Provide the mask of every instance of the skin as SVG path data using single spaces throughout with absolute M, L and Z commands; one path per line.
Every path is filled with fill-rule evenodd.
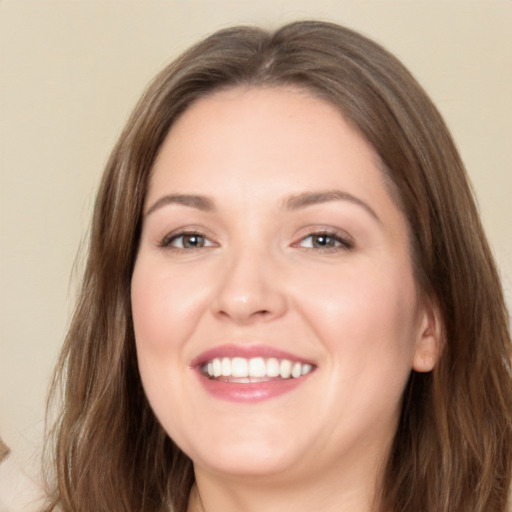
M 388 192 L 373 149 L 348 125 L 335 107 L 305 92 L 288 88 L 233 88 L 196 101 L 173 125 L 157 157 L 147 195 L 140 246 L 132 279 L 132 304 L 139 367 L 145 391 L 156 415 L 168 434 L 193 460 L 197 483 L 191 495 L 189 510 L 256 511 L 309 510 L 370 512 L 399 416 L 402 394 L 411 370 L 430 371 L 437 359 L 438 336 L 434 312 L 420 299 L 413 275 L 406 220 Z M 216 398 L 205 390 L 191 362 L 205 351 L 222 345 L 264 345 L 286 351 L 314 364 L 316 369 L 291 391 L 266 400 L 243 403 Z M 196 200 L 181 204 L 162 197 L 174 194 L 207 197 L 209 209 Z M 335 190 L 341 192 L 302 202 L 296 197 Z M 182 231 L 200 234 L 199 238 L 180 238 Z

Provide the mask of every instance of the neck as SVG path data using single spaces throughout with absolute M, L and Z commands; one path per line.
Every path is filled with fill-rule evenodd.
M 322 512 L 374 512 L 380 509 L 375 502 L 378 486 L 377 473 L 361 475 L 353 471 L 337 475 L 336 481 L 324 477 L 316 481 L 311 478 L 292 481 L 287 481 L 274 476 L 270 478 L 228 478 L 224 475 L 213 474 L 195 467 L 196 482 L 191 493 L 188 512 L 215 512 L 221 510 L 225 512 L 282 512 L 282 510 L 292 510 L 296 512 L 309 512 L 313 510 L 322 510 Z

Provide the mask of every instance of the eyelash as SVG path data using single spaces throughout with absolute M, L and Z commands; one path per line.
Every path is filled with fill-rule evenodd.
M 347 238 L 342 236 L 338 233 L 333 231 L 320 231 L 310 233 L 302 238 L 291 246 L 308 250 L 326 252 L 349 251 L 354 249 L 354 243 Z M 159 242 L 158 246 L 164 248 L 177 251 L 185 251 L 196 250 L 216 246 L 204 234 L 198 231 L 183 231 L 167 235 Z M 196 237 L 202 240 L 203 245 L 186 247 L 184 245 L 184 241 L 187 237 L 191 238 Z M 324 239 L 325 246 L 315 247 L 313 240 L 311 246 L 307 247 L 300 244 L 309 239 L 316 239 Z M 181 248 L 172 244 L 181 239 Z
M 346 237 L 341 236 L 338 232 L 332 231 L 320 231 L 316 232 L 313 232 L 303 237 L 297 242 L 292 245 L 295 247 L 301 247 L 306 250 L 315 250 L 323 252 L 328 252 L 349 251 L 354 249 L 354 243 Z M 312 239 L 318 239 L 322 238 L 326 241 L 324 247 L 315 247 L 313 246 L 305 247 L 301 245 L 305 240 Z M 330 240 L 331 244 L 328 244 Z
M 184 251 L 201 249 L 207 247 L 211 247 L 213 245 L 204 234 L 197 231 L 181 231 L 183 232 L 174 233 L 167 235 L 162 239 L 158 245 L 163 248 L 168 248 L 172 250 Z M 210 243 L 207 245 L 202 245 L 195 247 L 178 247 L 173 245 L 173 243 L 182 238 L 182 246 L 183 244 L 183 240 L 187 237 L 191 238 L 195 237 L 203 239 L 203 243 Z

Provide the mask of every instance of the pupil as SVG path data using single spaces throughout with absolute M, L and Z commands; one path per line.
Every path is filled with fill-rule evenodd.
M 189 235 L 185 237 L 184 242 L 184 246 L 187 247 L 198 247 L 202 246 L 202 244 L 201 237 L 197 235 Z
M 331 246 L 333 245 L 333 240 L 327 235 L 318 235 L 315 240 L 315 245 L 320 247 Z

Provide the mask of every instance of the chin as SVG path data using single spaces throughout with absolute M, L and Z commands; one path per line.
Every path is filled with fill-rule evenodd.
M 209 472 L 219 473 L 236 477 L 250 477 L 255 478 L 275 475 L 285 473 L 296 465 L 297 461 L 301 459 L 300 446 L 288 439 L 286 435 L 277 435 L 262 436 L 262 432 L 256 432 L 252 429 L 245 428 L 245 432 L 234 432 L 230 431 L 228 435 L 212 436 L 210 441 L 203 446 L 191 446 L 184 449 L 196 466 L 200 467 Z

